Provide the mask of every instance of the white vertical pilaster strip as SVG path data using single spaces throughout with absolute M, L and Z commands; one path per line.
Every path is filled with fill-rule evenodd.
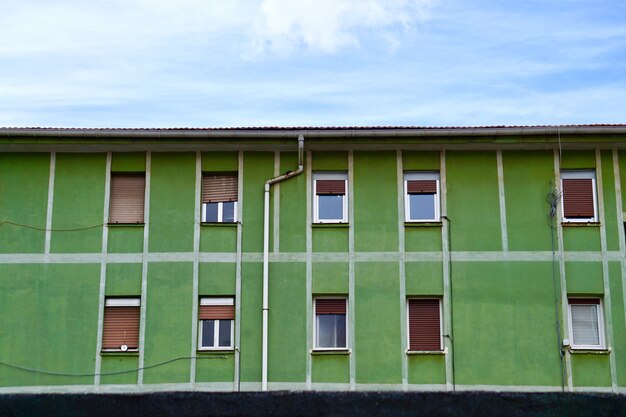
M 243 207 L 243 191 L 244 159 L 243 151 L 238 151 L 238 193 L 237 216 L 236 270 L 235 295 L 235 340 L 233 391 L 240 391 L 240 384 L 241 354 L 240 350 L 241 330 L 242 279 L 242 243 L 243 227 L 242 223 Z
M 279 237 L 280 225 L 279 221 L 280 217 L 280 182 L 273 185 L 273 252 L 275 253 L 279 252 Z M 280 152 L 275 150 L 274 155 L 274 177 L 280 176 Z
M 595 152 L 596 166 L 596 180 L 598 208 L 600 225 L 601 251 L 604 298 L 603 302 L 606 313 L 604 316 L 606 324 L 606 341 L 607 347 L 612 348 L 613 342 L 612 310 L 611 305 L 611 297 L 609 275 L 609 267 L 607 257 L 606 226 L 606 218 L 604 208 L 603 180 L 602 171 L 602 161 L 600 149 L 596 148 Z M 612 349 L 609 356 L 612 388 L 614 392 L 617 387 L 617 381 L 615 355 Z
M 563 211 L 561 201 L 557 205 L 557 232 L 558 250 L 561 297 L 562 331 L 564 339 L 569 339 L 568 301 L 566 276 L 565 272 L 564 245 L 562 221 L 563 217 Z M 560 166 L 560 153 L 559 149 L 554 149 L 553 153 L 554 161 L 554 176 L 555 186 L 561 193 Z M 564 354 L 565 362 L 565 367 L 567 383 L 567 391 L 573 391 L 573 384 L 571 360 L 569 350 L 565 350 Z
M 107 225 L 109 216 L 110 196 L 110 189 L 111 167 L 112 153 L 107 151 L 106 159 L 105 182 L 104 199 L 103 218 L 102 245 L 101 251 L 102 257 L 101 264 L 99 288 L 98 320 L 97 333 L 97 343 L 95 356 L 94 385 L 99 386 L 100 382 L 101 363 L 102 337 L 104 309 L 106 286 L 107 263 L 108 241 L 108 227 Z
M 498 185 L 499 189 L 500 222 L 501 224 L 502 249 L 504 252 L 508 252 L 508 234 L 507 230 L 506 209 L 505 199 L 504 176 L 503 167 L 502 152 L 499 148 L 496 152 L 497 160 Z
M 149 241 L 150 217 L 150 201 L 151 179 L 151 151 L 146 151 L 146 158 L 145 190 L 144 205 L 144 229 L 143 240 L 142 263 L 142 270 L 141 293 L 139 346 L 139 357 L 138 364 L 140 369 L 138 371 L 138 385 L 143 384 L 143 378 L 144 374 L 143 370 L 145 358 L 145 341 L 146 313 L 148 277 L 148 263 Z
M 402 387 L 405 392 L 408 388 L 408 359 L 406 351 L 408 345 L 407 340 L 407 310 L 405 256 L 405 232 L 404 221 L 405 217 L 404 208 L 404 187 L 403 158 L 401 150 L 397 150 L 397 195 L 398 217 L 398 241 L 399 263 L 399 287 L 400 299 L 401 347 L 400 352 L 402 363 Z
M 622 289 L 623 293 L 622 296 L 622 302 L 626 302 L 626 258 L 624 257 L 626 253 L 626 239 L 624 227 L 624 221 L 622 197 L 621 182 L 619 160 L 619 154 L 617 149 L 613 149 L 613 163 L 615 183 L 616 204 L 618 227 L 619 245 L 621 257 L 621 269 Z M 626 308 L 624 311 L 626 316 Z
M 190 363 L 190 382 L 193 387 L 196 381 L 196 354 L 197 348 L 198 314 L 199 292 L 198 294 L 199 268 L 200 232 L 202 173 L 202 165 L 201 152 L 196 150 L 195 181 L 194 231 L 193 240 L 193 253 L 192 300 L 191 340 Z
M 452 360 L 454 355 L 454 344 L 452 340 L 452 309 L 451 286 L 449 235 L 449 221 L 447 217 L 447 182 L 446 159 L 446 151 L 442 150 L 440 154 L 440 185 L 441 201 L 440 201 L 442 221 L 442 250 L 443 294 L 443 306 L 444 332 L 450 337 L 444 337 L 445 347 L 448 353 L 445 355 L 446 389 L 449 391 L 454 389 L 453 382 L 455 379 Z
M 50 254 L 51 239 L 52 219 L 53 210 L 54 192 L 55 181 L 56 159 L 56 152 L 52 151 L 50 155 L 50 163 L 49 176 L 48 193 L 47 208 L 46 227 L 44 249 L 44 254 L 46 255 Z
M 354 241 L 355 237 L 354 222 L 354 171 L 353 152 L 351 149 L 348 154 L 348 192 L 349 240 L 349 292 L 348 296 L 349 332 L 349 344 L 351 352 L 349 359 L 350 379 L 350 390 L 356 390 L 356 371 L 355 367 L 356 363 L 355 340 L 355 264 L 354 257 L 355 245 Z
M 310 151 L 306 151 L 306 156 L 307 160 L 305 168 L 306 176 L 306 342 L 307 346 L 306 365 L 306 386 L 307 390 L 311 390 L 312 378 L 312 357 L 310 353 L 313 347 L 312 334 L 313 328 L 312 295 L 312 252 L 313 248 L 312 241 L 312 206 L 313 202 L 312 191 L 312 155 Z

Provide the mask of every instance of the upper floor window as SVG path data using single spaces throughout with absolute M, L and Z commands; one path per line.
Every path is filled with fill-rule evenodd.
M 233 298 L 210 298 L 204 297 L 200 299 L 200 304 L 198 317 L 199 321 L 199 326 L 198 349 L 202 350 L 219 349 L 233 349 L 233 340 L 234 328 L 233 324 L 235 317 L 234 305 Z
M 594 170 L 583 170 L 581 171 L 561 171 L 561 178 L 562 200 L 564 222 L 598 222 L 597 211 L 596 177 Z
M 205 174 L 202 179 L 202 222 L 209 223 L 233 223 L 237 221 L 238 180 L 238 176 L 234 174 L 211 175 Z
M 342 297 L 340 298 L 315 298 L 315 333 L 314 337 L 316 349 L 343 349 L 347 348 L 347 328 L 346 324 L 347 308 L 347 299 Z
M 571 344 L 572 348 L 585 349 L 605 349 L 604 330 L 601 300 L 598 298 L 569 298 L 570 334 L 572 338 Z
M 110 194 L 110 200 L 109 223 L 116 224 L 135 224 L 144 222 L 145 179 L 145 173 L 111 173 Z
M 314 195 L 313 210 L 314 223 L 347 223 L 348 219 L 347 194 L 347 173 L 334 173 L 329 172 L 325 173 L 315 173 L 313 180 L 313 191 Z
M 139 343 L 140 303 L 140 298 L 134 297 L 132 298 L 106 298 L 105 303 L 102 342 L 102 351 L 134 351 L 138 350 Z
M 417 222 L 440 221 L 440 209 L 439 186 L 440 178 L 439 173 L 433 172 L 410 172 L 404 174 L 405 210 L 405 220 L 408 222 Z

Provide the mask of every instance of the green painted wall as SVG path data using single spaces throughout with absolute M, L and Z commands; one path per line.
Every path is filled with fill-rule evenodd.
M 457 251 L 501 251 L 501 237 L 496 152 L 447 152 L 446 157 L 446 169 L 448 216 L 451 221 L 450 231 L 451 237 L 451 249 Z
M 50 164 L 50 154 L 25 154 L 13 153 L 0 155 L 0 218 L 0 253 L 40 253 L 44 252 L 45 231 L 32 229 L 33 228 L 46 229 L 46 218 Z M 10 222 L 20 224 L 24 226 L 3 223 Z
M 100 252 L 102 243 L 102 230 L 104 207 L 104 198 L 106 167 L 106 154 L 70 154 L 56 153 L 56 161 L 54 195 L 54 202 L 52 216 L 52 228 L 62 231 L 53 231 L 51 237 L 51 252 L 73 253 L 88 252 Z
M 279 226 L 280 240 L 280 246 L 279 248 L 281 252 L 304 252 L 306 249 L 306 213 L 307 209 L 306 188 L 306 175 L 304 173 L 296 177 L 282 182 L 279 187 L 280 191 L 280 222 Z M 283 173 L 295 170 L 298 165 L 298 158 L 296 153 L 281 153 L 280 160 L 280 172 Z
M 109 263 L 106 267 L 106 296 L 141 296 L 141 290 L 142 264 L 134 263 Z
M 312 264 L 312 292 L 317 295 L 334 294 L 348 294 L 349 290 L 349 264 L 338 262 L 316 262 Z
M 257 263 L 247 262 L 242 265 L 242 280 L 241 329 L 241 382 L 259 382 L 261 378 L 262 305 L 262 263 Z

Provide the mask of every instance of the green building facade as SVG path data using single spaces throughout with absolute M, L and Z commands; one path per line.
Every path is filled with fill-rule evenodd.
M 123 392 L 171 390 L 241 391 L 268 390 L 399 390 L 626 391 L 626 251 L 622 185 L 626 180 L 626 125 L 505 128 L 409 128 L 83 129 L 7 128 L 0 131 L 0 392 Z M 105 302 L 117 298 L 140 299 L 139 344 L 137 350 L 102 350 Z M 198 316 L 202 299 L 233 299 L 232 346 L 226 349 L 200 350 Z M 111 224 L 111 177 L 130 173 L 145 177 L 143 224 Z M 237 177 L 236 222 L 203 222 L 203 177 L 226 174 Z M 441 350 L 410 349 L 409 300 L 439 300 Z M 345 343 L 337 349 L 317 349 L 316 299 L 345 299 Z M 436 215 L 428 221 L 407 221 L 407 174 L 433 174 L 437 180 Z M 317 222 L 316 180 L 326 174 L 345 176 L 344 222 Z M 593 176 L 593 216 L 568 222 L 564 207 L 562 176 L 583 174 Z M 267 366 L 264 373 L 263 330 L 264 189 L 267 180 L 298 168 L 298 138 L 304 142 L 303 172 L 269 187 Z M 597 344 L 580 342 L 590 328 L 599 339 Z M 579 324 L 584 327 L 572 330 L 572 315 L 589 313 Z

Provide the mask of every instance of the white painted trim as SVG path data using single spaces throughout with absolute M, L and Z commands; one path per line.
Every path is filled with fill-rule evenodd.
M 280 182 L 276 182 L 278 183 L 273 184 L 273 189 L 272 193 L 273 201 L 273 236 L 273 252 L 277 254 L 280 250 L 280 246 L 279 242 L 280 236 Z M 274 177 L 280 176 L 280 151 L 274 151 Z
M 444 349 L 447 349 L 450 354 L 445 356 L 446 386 L 446 391 L 454 390 L 456 386 L 453 368 L 454 353 L 453 344 L 450 338 L 453 338 L 452 315 L 452 302 L 451 298 L 452 292 L 452 287 L 450 265 L 452 257 L 449 246 L 450 244 L 448 236 L 450 224 L 447 218 L 447 179 L 446 150 L 440 151 L 440 181 L 441 203 L 442 217 L 444 217 L 441 230 L 442 248 L 441 258 L 442 264 L 443 295 L 442 299 L 443 317 L 442 323 L 447 332 L 450 337 L 443 338 L 444 342 Z M 456 253 L 453 258 L 456 260 Z
M 313 314 L 312 313 L 312 257 L 312 206 L 310 203 L 312 200 L 312 155 L 310 151 L 306 151 L 306 156 L 307 160 L 305 168 L 306 182 L 306 251 L 305 255 L 306 267 L 306 340 L 307 353 L 311 351 L 313 344 L 312 334 L 313 330 L 312 321 Z M 306 389 L 311 389 L 312 381 L 312 359 L 310 354 L 306 354 Z
M 243 196 L 244 156 L 243 151 L 238 151 L 238 192 L 237 219 L 239 220 L 237 224 L 236 262 L 235 304 L 234 343 L 235 349 L 233 387 L 233 391 L 240 391 L 240 384 L 241 354 L 240 349 L 241 343 L 241 325 L 242 285 L 242 264 L 243 260 L 242 245 L 243 225 L 242 227 L 243 211 Z
M 46 226 L 44 248 L 44 254 L 50 254 L 51 240 L 51 236 L 53 208 L 54 194 L 55 181 L 56 159 L 56 152 L 52 151 L 50 154 L 50 164 L 49 175 L 48 192 L 47 205 Z
M 608 312 L 612 312 L 611 307 L 611 296 L 609 274 L 609 269 L 607 257 L 606 224 L 604 202 L 602 164 L 601 152 L 599 148 L 595 150 L 597 186 L 596 184 L 597 201 L 596 206 L 598 211 L 600 226 L 603 283 L 604 295 L 604 300 L 601 300 L 599 311 L 599 323 L 602 327 L 606 326 L 606 330 L 601 328 L 599 330 L 605 330 L 601 335 L 601 344 L 611 349 L 613 340 L 612 314 L 603 315 L 602 307 L 604 303 Z M 617 389 L 617 372 L 615 358 L 615 354 L 611 352 L 609 357 L 612 387 Z M 602 340 L 603 336 L 606 340 Z
M 145 196 L 144 197 L 144 227 L 142 265 L 141 297 L 140 318 L 139 347 L 139 354 L 138 367 L 143 368 L 145 364 L 145 335 L 146 315 L 148 276 L 148 263 L 149 241 L 150 217 L 150 202 L 151 180 L 151 153 L 149 150 L 146 154 Z M 137 373 L 137 382 L 139 385 L 143 384 L 143 369 L 139 369 Z
M 404 313 L 407 307 L 406 294 L 406 269 L 404 253 L 405 251 L 405 228 L 403 222 L 405 218 L 405 202 L 407 198 L 406 193 L 406 178 L 403 171 L 403 156 L 401 150 L 396 150 L 397 197 L 398 213 L 398 250 L 400 257 L 398 264 L 399 266 L 399 282 L 400 304 L 400 326 L 401 346 L 408 345 L 407 328 L 408 321 Z M 402 389 L 406 392 L 408 384 L 408 356 L 402 355 L 403 351 L 401 347 Z
M 98 308 L 98 317 L 96 347 L 94 373 L 94 384 L 99 386 L 100 382 L 101 362 L 102 359 L 100 353 L 102 349 L 102 337 L 104 318 L 104 308 L 106 289 L 106 280 L 107 268 L 106 255 L 108 251 L 108 228 L 107 224 L 109 216 L 110 192 L 111 167 L 112 159 L 112 153 L 108 151 L 106 155 L 105 176 L 104 205 L 103 212 L 103 222 L 101 248 L 102 258 L 100 268 L 99 297 Z
M 500 219 L 501 228 L 502 244 L 502 249 L 504 252 L 508 252 L 508 235 L 506 213 L 505 193 L 504 180 L 503 162 L 502 157 L 502 152 L 499 148 L 496 152 L 497 160 L 498 183 L 499 193 Z
M 111 298 L 106 298 L 105 307 L 137 307 L 141 305 L 141 300 L 137 297 L 131 297 L 117 298 L 113 297 Z
M 202 182 L 202 155 L 200 151 L 196 151 L 195 160 L 195 177 L 194 200 L 194 213 L 193 256 L 192 287 L 192 296 L 191 317 L 192 321 L 191 326 L 191 346 L 190 355 L 192 358 L 190 361 L 190 383 L 193 384 L 196 382 L 196 361 L 194 347 L 198 338 L 197 325 L 198 309 L 197 302 L 199 295 L 199 261 L 200 239 L 200 224 L 202 220 L 201 216 L 204 216 L 204 206 L 201 202 Z
M 613 149 L 613 162 L 615 186 L 617 219 L 618 225 L 619 246 L 621 255 L 622 255 L 620 260 L 621 268 L 622 298 L 623 302 L 626 302 L 626 258 L 624 257 L 626 254 L 626 242 L 624 218 L 622 198 L 621 178 L 620 174 L 621 170 L 619 163 L 619 153 L 617 149 Z M 624 309 L 625 318 L 626 320 L 626 309 Z
M 234 301 L 232 297 L 204 297 L 200 298 L 200 304 L 201 306 L 224 305 L 234 305 Z
M 354 195 L 353 191 L 354 179 L 354 161 L 353 150 L 348 151 L 348 173 L 346 193 L 347 193 L 348 203 L 349 234 L 348 238 L 349 254 L 349 269 L 348 273 L 349 277 L 348 310 L 347 324 L 348 330 L 348 339 L 347 344 L 352 353 L 349 358 L 350 389 L 355 391 L 356 381 L 356 355 L 354 343 L 355 343 L 355 303 L 356 299 L 355 294 L 355 263 L 354 259 L 355 245 L 354 216 Z

